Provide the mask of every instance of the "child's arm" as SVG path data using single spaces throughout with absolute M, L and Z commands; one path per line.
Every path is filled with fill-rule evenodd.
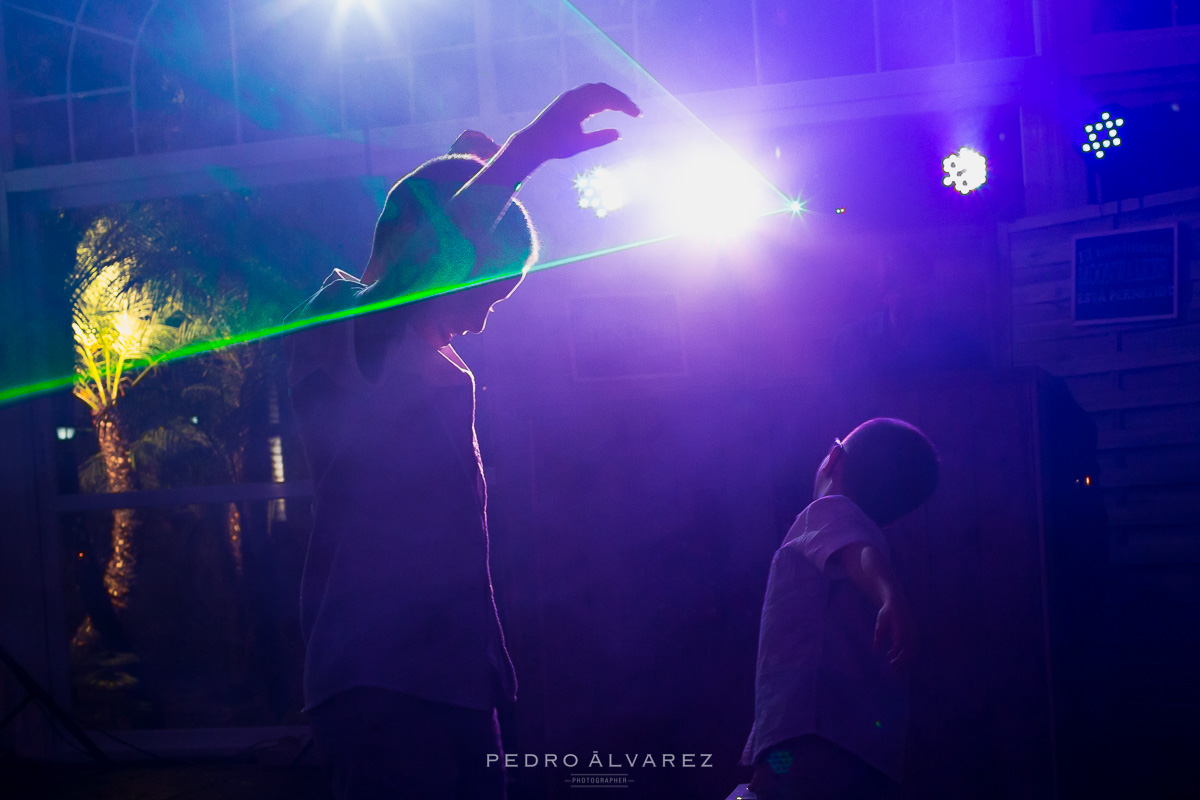
M 520 184 L 542 164 L 551 159 L 566 158 L 617 140 L 620 136 L 614 128 L 585 132 L 581 127 L 589 118 L 605 110 L 617 110 L 634 117 L 640 116 L 641 111 L 627 95 L 604 83 L 582 85 L 563 93 L 541 112 L 533 122 L 511 136 L 480 172 L 458 191 L 450 204 L 449 211 L 459 230 L 489 230 L 503 214 Z
M 890 646 L 888 652 L 889 662 L 894 669 L 903 668 L 910 663 L 916 651 L 916 630 L 906 598 L 894 576 L 887 559 L 878 548 L 864 543 L 852 543 L 841 548 L 830 557 L 844 570 L 848 578 L 879 608 L 874 636 L 875 647 L 879 649 L 887 642 Z

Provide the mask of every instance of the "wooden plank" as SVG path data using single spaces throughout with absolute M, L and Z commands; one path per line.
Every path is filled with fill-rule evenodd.
M 1072 276 L 1072 264 L 1068 262 L 1056 262 L 1046 265 L 1021 265 L 1014 261 L 1013 278 L 1012 286 L 1022 286 L 1037 283 L 1070 280 Z
M 112 493 L 65 495 L 55 498 L 53 505 L 55 511 L 60 513 L 158 506 L 182 506 L 196 504 L 222 503 L 295 497 L 311 497 L 313 493 L 312 481 L 306 479 L 279 483 L 258 483 L 226 484 Z
M 1119 352 L 1108 355 L 1097 355 L 1075 358 L 1070 357 L 1048 358 L 1035 357 L 1039 346 L 1047 343 L 1024 343 L 1020 351 L 1014 344 L 1014 365 L 1038 365 L 1053 375 L 1064 377 L 1090 375 L 1094 374 L 1186 365 L 1197 363 L 1198 356 L 1187 353 L 1170 353 L 1148 354 Z M 1018 359 L 1018 351 L 1033 354 Z M 1196 390 L 1199 397 L 1200 390 Z
M 1200 564 L 1200 527 L 1192 526 L 1167 527 L 1147 529 L 1143 526 L 1133 527 L 1113 526 L 1111 531 L 1117 544 L 1112 548 L 1112 558 L 1115 563 L 1130 565 L 1161 565 Z
M 1082 338 L 1110 334 L 1150 334 L 1152 339 L 1157 333 L 1169 337 L 1171 331 L 1189 329 L 1192 325 L 1175 321 L 1131 322 L 1106 325 L 1076 325 L 1071 316 L 1069 304 L 1039 304 L 1014 308 L 1014 341 Z
M 1134 391 L 1118 390 L 1073 392 L 1076 400 L 1084 409 L 1090 412 L 1095 411 L 1125 409 L 1136 409 L 1154 406 L 1191 405 L 1197 402 L 1197 392 L 1195 387 L 1163 387 L 1158 389 Z
M 1095 336 L 1032 342 L 1013 342 L 1013 360 L 1019 364 L 1033 364 L 1046 366 L 1058 362 L 1078 360 L 1085 357 L 1115 357 L 1119 355 L 1119 341 L 1116 334 L 1102 334 Z
M 1012 300 L 1014 312 L 1019 308 L 1041 304 L 1055 304 L 1062 307 L 1070 315 L 1073 295 L 1070 279 L 1014 286 L 1012 292 Z M 1200 309 L 1200 280 L 1193 280 L 1190 289 L 1186 287 L 1181 288 L 1181 296 L 1186 297 L 1190 296 L 1190 301 L 1185 307 L 1181 307 L 1181 316 L 1186 317 L 1188 312 Z M 1113 326 L 1129 323 L 1114 323 Z M 1136 323 L 1147 325 L 1151 323 Z
M 1200 489 L 1200 447 L 1178 446 L 1174 448 L 1158 448 L 1148 451 L 1106 451 L 1101 457 L 1100 471 L 1094 478 L 1095 483 L 1102 488 L 1118 488 L 1189 485 L 1194 489 Z
M 1098 430 L 1098 450 L 1118 450 L 1132 448 L 1150 448 L 1200 444 L 1200 420 L 1193 427 L 1152 428 L 1117 430 Z M 1200 411 L 1195 415 L 1200 419 Z
M 1127 350 L 1159 351 L 1165 348 L 1192 353 L 1200 360 L 1200 323 L 1184 324 L 1177 323 L 1157 326 L 1130 332 L 1122 336 L 1122 349 Z
M 1160 490 L 1152 491 L 1130 490 L 1126 492 L 1106 493 L 1105 504 L 1110 524 L 1121 526 L 1200 526 L 1200 487 L 1194 486 L 1175 490 Z
M 1200 359 L 1193 358 L 1184 363 L 1153 366 L 1148 365 L 1121 373 L 1120 387 L 1128 391 L 1137 391 L 1165 386 L 1191 387 L 1196 394 L 1197 402 L 1200 402 Z M 1165 353 L 1163 359 L 1173 354 Z
M 1012 308 L 1013 322 L 1014 329 L 1032 323 L 1059 321 L 1072 321 L 1070 301 L 1065 299 L 1051 302 L 1024 304 L 1014 304 Z
M 1061 280 L 1014 287 L 1013 292 L 1013 301 L 1014 305 L 1063 301 L 1070 302 L 1073 296 L 1070 280 Z

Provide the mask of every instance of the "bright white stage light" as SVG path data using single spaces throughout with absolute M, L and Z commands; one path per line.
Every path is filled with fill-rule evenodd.
M 602 218 L 625 205 L 627 201 L 626 194 L 620 177 L 609 168 L 597 166 L 576 177 L 574 184 L 579 196 L 578 203 L 579 207 L 593 210 L 596 216 Z
M 762 176 L 730 150 L 719 146 L 691 148 L 671 157 L 639 158 L 610 167 L 595 167 L 574 178 L 578 207 L 591 211 L 602 218 L 627 205 L 638 205 L 639 212 L 631 216 L 650 223 L 660 235 L 701 235 L 709 239 L 723 239 L 744 229 L 754 220 L 767 214 L 789 210 L 795 215 L 804 211 L 803 201 L 783 199 Z
M 962 195 L 966 195 L 982 186 L 987 181 L 987 170 L 986 159 L 983 155 L 968 147 L 963 146 L 956 153 L 952 153 L 943 159 L 942 164 L 944 173 L 943 184 L 948 187 L 952 187 Z
M 1121 129 L 1125 124 L 1124 116 L 1117 112 L 1104 111 L 1099 114 L 1099 119 L 1085 124 L 1084 131 L 1086 138 L 1081 147 L 1082 152 L 1093 157 L 1098 160 L 1103 160 L 1108 152 L 1122 145 Z
M 690 234 L 701 234 L 710 238 L 727 238 L 747 228 L 754 220 L 779 209 L 781 199 L 763 177 L 735 154 L 722 148 L 713 147 L 693 150 L 665 166 L 656 193 L 670 229 Z

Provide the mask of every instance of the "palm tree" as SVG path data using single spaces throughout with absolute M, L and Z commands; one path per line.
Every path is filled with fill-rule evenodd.
M 127 391 L 143 380 L 166 355 L 210 332 L 208 327 L 186 314 L 177 297 L 148 285 L 130 286 L 130 275 L 137 267 L 135 252 L 137 244 L 123 240 L 120 222 L 101 216 L 86 230 L 76 250 L 76 266 L 71 278 L 76 361 L 73 393 L 88 406 L 95 429 L 108 492 L 126 492 L 136 489 L 135 471 L 118 412 L 119 401 Z M 136 567 L 135 518 L 132 509 L 114 510 L 110 555 L 104 571 L 104 584 L 112 604 L 118 609 L 126 607 Z M 87 619 L 80 631 L 92 626 Z

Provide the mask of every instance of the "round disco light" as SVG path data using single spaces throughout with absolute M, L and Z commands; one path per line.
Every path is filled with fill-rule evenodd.
M 966 195 L 982 186 L 987 181 L 987 165 L 985 156 L 969 147 L 963 146 L 956 152 L 950 154 L 943 159 L 942 164 L 944 176 L 942 181 L 944 186 L 950 187 L 962 195 Z

